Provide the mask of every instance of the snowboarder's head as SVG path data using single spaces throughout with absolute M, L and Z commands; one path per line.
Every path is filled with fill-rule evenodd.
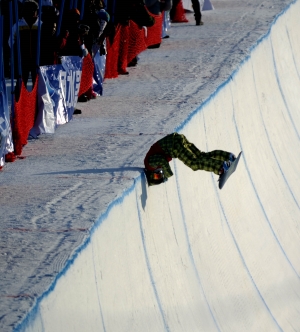
M 163 183 L 165 181 L 165 177 L 162 168 L 159 168 L 153 171 L 148 171 L 148 182 L 150 186 L 153 185 L 157 185 Z

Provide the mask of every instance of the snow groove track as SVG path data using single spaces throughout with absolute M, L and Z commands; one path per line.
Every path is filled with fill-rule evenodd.
M 299 138 L 300 126 L 300 0 L 294 2 L 276 18 L 268 34 L 260 39 L 236 71 L 176 130 L 183 133 L 199 147 L 205 142 L 208 151 L 219 148 L 237 153 L 243 149 L 243 155 L 236 173 L 221 191 L 217 188 L 216 177 L 204 172 L 193 172 L 177 160 L 173 162 L 174 176 L 164 185 L 148 188 L 142 174 L 119 200 L 112 202 L 106 214 L 100 217 L 90 236 L 56 279 L 51 287 L 37 302 L 33 309 L 15 331 L 144 331 L 196 331 L 300 331 L 300 181 L 299 168 L 300 142 Z

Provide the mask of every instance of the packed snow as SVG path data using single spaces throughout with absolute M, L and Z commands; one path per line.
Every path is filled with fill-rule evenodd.
M 274 20 L 292 1 L 213 1 L 214 11 L 202 11 L 204 26 L 196 26 L 192 13 L 186 14 L 190 22 L 172 24 L 169 39 L 163 39 L 160 49 L 147 50 L 140 55 L 137 67 L 129 69 L 129 75 L 104 82 L 104 96 L 78 106 L 83 112 L 67 124 L 59 127 L 54 135 L 43 135 L 29 142 L 22 153 L 26 158 L 6 165 L 0 175 L 1 236 L 0 245 L 0 331 L 49 331 L 252 331 L 299 330 L 300 261 L 298 232 L 300 195 L 298 182 L 300 112 L 296 97 L 300 92 L 299 35 L 299 0 L 294 2 L 273 26 Z M 154 142 L 175 130 L 181 131 L 202 150 L 222 149 L 236 153 L 243 149 L 244 157 L 236 173 L 220 193 L 217 188 L 217 177 L 205 172 L 192 172 L 179 162 L 171 162 L 176 175 L 164 185 L 147 189 L 142 172 L 144 156 Z M 272 27 L 277 32 L 267 36 L 256 48 L 251 49 Z

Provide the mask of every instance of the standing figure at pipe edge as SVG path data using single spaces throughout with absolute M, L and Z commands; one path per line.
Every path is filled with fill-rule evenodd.
M 144 160 L 145 167 L 145 171 L 149 186 L 153 185 L 157 185 L 164 182 L 173 175 L 169 162 L 174 158 L 180 159 L 183 163 L 194 171 L 201 170 L 209 171 L 221 176 L 227 172 L 231 164 L 236 158 L 233 153 L 220 150 L 215 150 L 207 153 L 199 150 L 194 144 L 189 142 L 183 134 L 179 134 L 175 132 L 162 138 L 153 145 L 151 147 Z
M 199 0 L 191 0 L 193 9 L 194 11 L 194 15 L 197 27 L 204 24 L 202 20 L 202 13 L 201 13 Z M 176 7 L 177 7 L 181 0 L 173 0 L 172 3 L 173 3 L 172 6 L 170 13 L 170 17 L 172 21 L 176 11 Z
M 14 47 L 14 54 L 15 58 L 14 61 L 16 68 L 15 72 L 18 72 L 18 57 L 21 57 L 22 77 L 23 82 L 26 87 L 29 78 L 29 74 L 31 74 L 33 86 L 36 80 L 37 56 L 37 49 L 38 27 L 39 21 L 38 12 L 39 6 L 35 1 L 31 0 L 27 0 L 23 2 L 22 17 L 18 22 L 18 25 L 14 23 L 12 30 L 12 34 L 9 38 L 8 43 L 11 48 Z M 17 41 L 17 27 L 19 31 L 20 41 L 20 54 L 18 54 Z

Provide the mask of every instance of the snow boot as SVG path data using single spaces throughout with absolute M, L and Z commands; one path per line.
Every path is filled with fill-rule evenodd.
M 236 157 L 233 153 L 230 153 L 229 160 L 231 162 L 235 162 L 233 161 L 237 158 Z
M 224 161 L 219 171 L 219 174 L 220 176 L 226 173 L 231 165 L 231 162 L 229 161 Z

